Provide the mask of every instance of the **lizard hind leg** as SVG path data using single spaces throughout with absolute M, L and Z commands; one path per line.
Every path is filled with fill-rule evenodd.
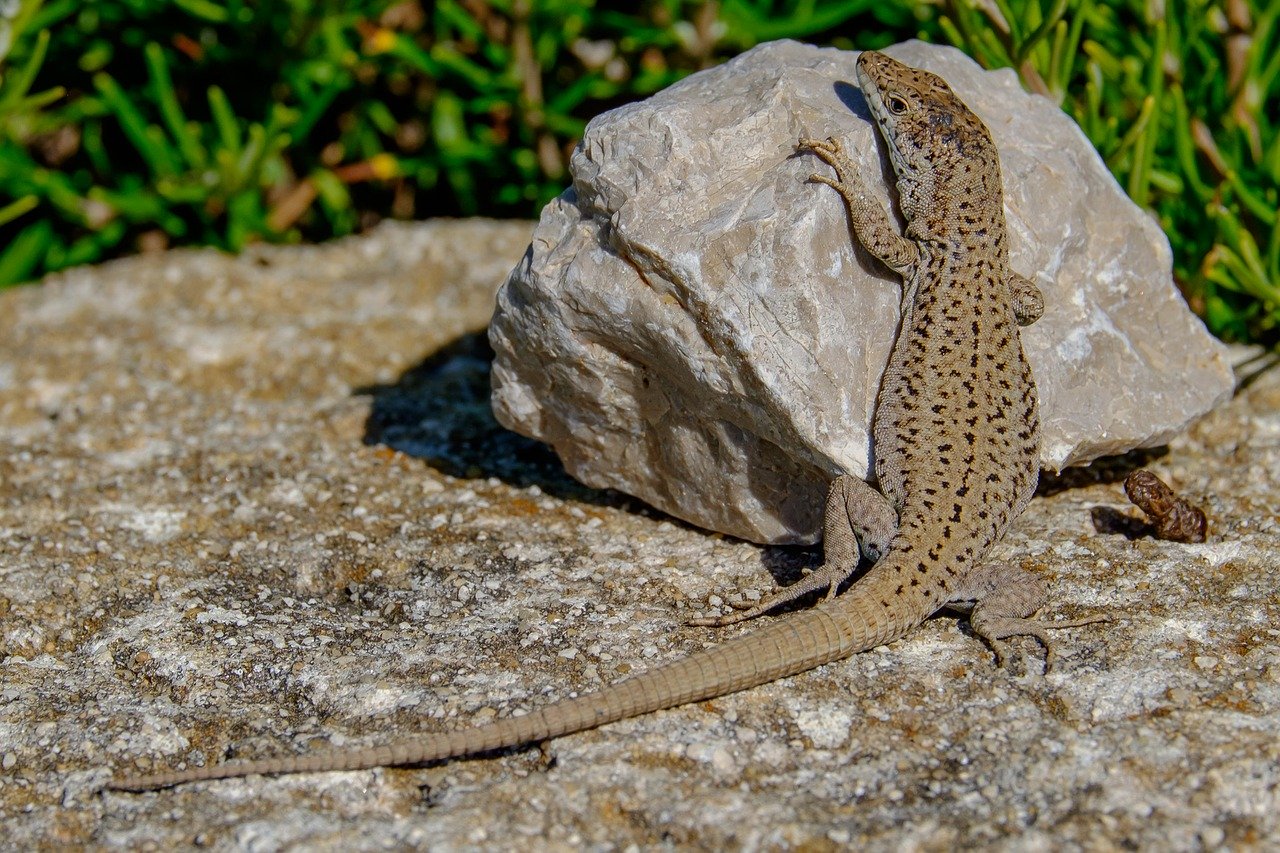
M 1004 639 L 1015 636 L 1031 636 L 1036 638 L 1046 650 L 1045 672 L 1050 671 L 1055 659 L 1054 647 L 1046 631 L 1074 627 L 1110 620 L 1104 614 L 1069 621 L 1047 622 L 1031 618 L 1048 600 L 1047 587 L 1041 578 L 1019 567 L 1008 563 L 988 562 L 974 569 L 965 579 L 964 585 L 948 605 L 962 609 L 969 609 L 969 619 L 972 630 L 992 648 L 1000 667 L 1006 664 Z
M 751 619 L 810 593 L 826 589 L 828 598 L 834 596 L 840 587 L 856 570 L 863 555 L 874 561 L 884 554 L 897 529 L 897 514 L 886 499 L 861 479 L 847 475 L 840 475 L 831 483 L 825 506 L 824 531 L 824 564 L 798 582 L 779 591 L 759 604 L 729 615 L 689 620 L 689 625 L 720 627 Z

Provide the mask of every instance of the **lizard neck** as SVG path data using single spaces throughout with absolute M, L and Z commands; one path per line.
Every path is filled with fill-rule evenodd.
M 907 236 L 916 241 L 926 250 L 972 253 L 975 247 L 982 247 L 1004 261 L 1005 245 L 1005 229 L 1002 179 L 994 146 L 973 146 L 968 159 L 942 158 L 930 170 L 923 172 L 906 167 L 898 168 L 897 181 L 902 212 L 908 221 Z

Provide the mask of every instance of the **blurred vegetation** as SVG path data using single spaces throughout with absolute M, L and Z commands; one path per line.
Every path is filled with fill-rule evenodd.
M 989 67 L 1014 66 L 1028 88 L 1050 97 L 1077 120 L 1131 196 L 1159 219 L 1174 245 L 1176 274 L 1193 306 L 1221 336 L 1274 342 L 1280 325 L 1280 142 L 1276 138 L 1280 41 L 1275 0 L 944 0 L 928 5 L 896 0 L 669 0 L 597 5 L 589 0 L 230 0 L 0 0 L 0 287 L 70 266 L 174 245 L 212 245 L 235 251 L 254 241 L 314 241 L 350 233 L 383 219 L 472 214 L 531 217 L 566 184 L 568 155 L 590 118 L 769 39 L 789 37 L 847 48 L 875 48 L 914 36 L 958 45 Z
M 1120 3 L 1073 0 L 947 2 L 938 22 L 943 35 L 989 67 L 1016 67 L 1028 88 L 1050 97 L 1076 119 L 1134 201 L 1153 212 L 1170 238 L 1175 257 L 1175 273 L 1193 308 L 1224 338 L 1276 342 L 1280 325 L 1280 138 L 1280 61 L 1279 4 L 1273 0 L 1129 0 Z

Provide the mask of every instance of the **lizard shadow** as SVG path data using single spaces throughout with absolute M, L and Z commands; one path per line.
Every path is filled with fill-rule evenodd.
M 790 585 L 802 579 L 806 569 L 816 569 L 822 565 L 823 555 L 821 543 L 811 545 L 783 545 L 761 546 L 761 564 L 773 578 L 775 587 L 780 588 Z M 812 602 L 809 596 L 802 600 L 806 606 Z M 776 612 L 780 613 L 790 608 L 779 607 Z
M 897 178 L 890 156 L 888 146 L 880 131 L 873 130 L 872 135 L 875 142 L 881 168 L 881 183 L 887 187 L 891 198 L 890 214 L 895 218 L 900 229 L 905 230 L 906 221 L 901 215 L 897 187 Z M 832 85 L 837 97 L 853 115 L 875 128 L 876 123 L 864 94 L 860 88 L 843 81 L 838 81 Z M 893 277 L 900 282 L 900 277 L 895 273 Z M 855 240 L 855 246 L 861 247 L 859 242 Z
M 836 81 L 832 87 L 838 99 L 857 117 L 869 123 L 874 121 L 864 94 L 860 88 L 850 83 L 843 81 Z
M 872 130 L 872 136 L 877 152 L 881 174 L 880 183 L 887 188 L 890 198 L 889 213 L 898 226 L 900 232 L 905 230 L 906 222 L 900 211 L 897 181 L 887 145 L 879 132 Z M 853 116 L 874 127 L 875 122 L 862 90 L 856 86 L 844 81 L 836 81 L 832 87 L 837 98 Z M 901 283 L 901 276 L 892 271 L 855 238 L 852 242 L 852 249 L 855 260 L 866 273 L 892 281 L 898 287 Z M 795 158 L 809 156 L 805 150 L 797 150 L 790 157 Z

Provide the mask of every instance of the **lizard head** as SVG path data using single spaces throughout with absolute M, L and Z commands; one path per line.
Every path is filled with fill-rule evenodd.
M 961 196 L 968 181 L 980 182 L 985 174 L 999 174 L 994 145 L 986 127 L 939 76 L 901 63 L 877 51 L 863 51 L 857 59 L 857 78 L 871 113 L 886 142 L 897 178 L 900 200 L 905 215 L 914 221 L 917 213 L 936 212 L 943 199 L 935 188 L 945 184 L 948 195 Z M 973 186 L 980 195 L 988 188 Z

